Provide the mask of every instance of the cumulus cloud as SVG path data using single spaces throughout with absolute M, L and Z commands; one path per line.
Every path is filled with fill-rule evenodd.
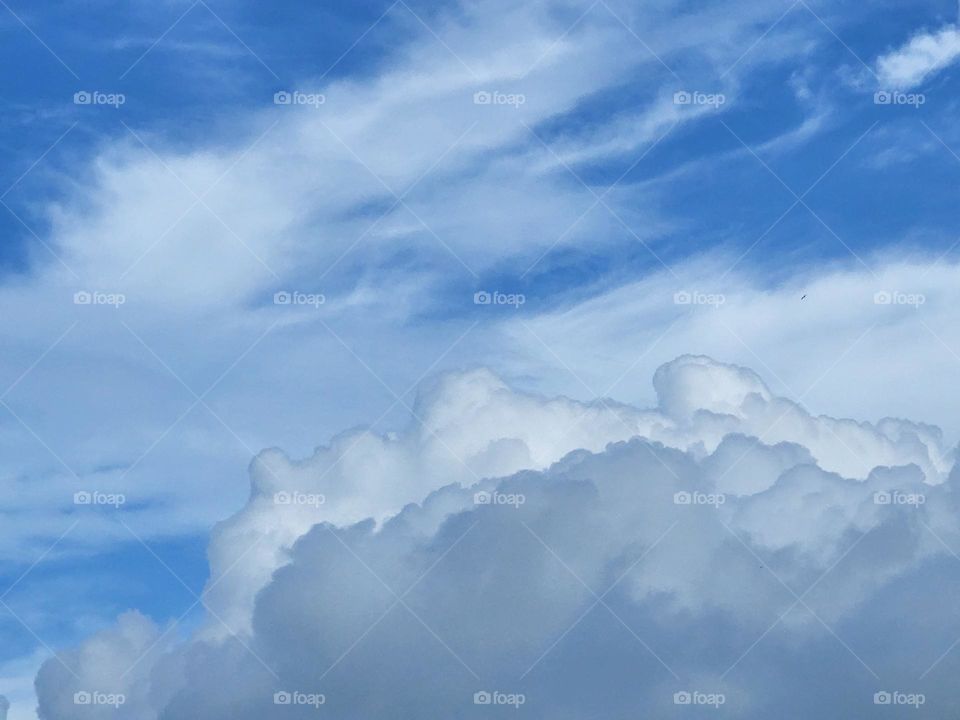
M 422 389 L 410 428 L 393 436 L 353 430 L 302 462 L 268 450 L 253 463 L 250 504 L 218 530 L 211 543 L 212 585 L 241 578 L 231 591 L 210 601 L 217 615 L 239 623 L 236 634 L 205 631 L 167 648 L 160 629 L 136 614 L 42 668 L 37 683 L 43 720 L 80 717 L 70 699 L 81 687 L 124 695 L 126 702 L 112 716 L 140 720 L 312 717 L 321 701 L 324 712 L 345 717 L 483 717 L 486 697 L 518 705 L 522 717 L 668 715 L 688 709 L 675 702 L 719 702 L 743 717 L 871 716 L 876 692 L 921 693 L 927 710 L 958 700 L 950 677 L 960 663 L 945 653 L 960 625 L 934 597 L 959 582 L 957 560 L 947 548 L 960 546 L 954 454 L 931 428 L 898 419 L 869 423 L 814 416 L 772 392 L 754 371 L 698 356 L 684 356 L 660 368 L 654 376 L 658 405 L 647 411 L 606 401 L 591 404 L 519 393 L 484 369 L 446 376 Z M 757 434 L 785 416 L 777 441 L 760 441 Z M 844 459 L 844 445 L 858 448 L 857 460 Z
M 76 649 L 56 657 L 42 666 L 36 680 L 37 694 L 49 702 L 41 703 L 40 717 L 76 717 L 79 712 L 90 718 L 107 718 L 118 712 L 127 717 L 151 717 L 152 705 L 149 678 L 154 659 L 164 650 L 164 636 L 149 619 L 136 612 L 129 612 L 119 617 L 115 626 L 98 634 Z
M 916 463 L 933 479 L 941 479 L 950 466 L 937 432 L 905 421 L 889 420 L 876 426 L 829 418 L 813 418 L 797 404 L 773 396 L 759 377 L 749 370 L 720 366 L 705 357 L 688 357 L 660 368 L 653 379 L 660 403 L 657 411 L 642 411 L 604 401 L 588 405 L 561 398 L 547 401 L 512 391 L 485 369 L 448 376 L 423 391 L 414 409 L 415 423 L 402 435 L 379 436 L 365 430 L 346 433 L 305 461 L 292 461 L 277 449 L 262 453 L 252 464 L 253 496 L 245 511 L 215 528 L 209 552 L 212 576 L 218 579 L 210 594 L 211 602 L 230 627 L 246 628 L 255 593 L 266 583 L 296 538 L 319 521 L 343 525 L 369 518 L 380 521 L 448 483 L 472 484 L 485 477 L 500 477 L 525 469 L 542 470 L 574 450 L 601 451 L 607 444 L 640 435 L 689 452 L 712 452 L 723 443 L 724 451 L 711 461 L 711 468 L 728 462 L 721 479 L 726 490 L 739 491 L 733 476 L 723 480 L 744 458 L 729 457 L 734 434 L 765 435 L 774 443 L 796 442 L 813 454 L 824 469 L 864 479 L 876 464 Z M 754 471 L 743 482 L 747 490 L 763 476 Z M 771 485 L 777 475 L 765 475 Z
M 888 88 L 905 89 L 916 87 L 929 77 L 953 64 L 960 55 L 960 30 L 956 25 L 950 24 L 935 31 L 919 32 L 901 47 L 878 58 L 876 63 L 878 75 L 881 85 Z
M 513 377 L 536 377 L 536 389 L 549 394 L 571 386 L 588 397 L 613 393 L 636 404 L 652 401 L 648 379 L 664 361 L 697 347 L 700 352 L 760 369 L 776 393 L 835 417 L 881 418 L 887 415 L 924 419 L 913 431 L 922 434 L 943 431 L 951 441 L 960 437 L 955 415 L 942 401 L 943 388 L 954 383 L 960 355 L 960 329 L 952 319 L 960 299 L 960 266 L 948 257 L 900 249 L 895 256 L 880 254 L 833 266 L 791 267 L 789 280 L 775 284 L 735 269 L 737 257 L 720 253 L 666 269 L 596 295 L 583 302 L 530 317 L 508 317 L 485 336 L 486 342 L 515 349 L 498 370 Z M 870 461 L 857 460 L 858 446 L 847 439 L 844 421 L 820 439 L 838 445 L 829 462 L 836 472 L 860 476 L 870 469 Z M 790 415 L 768 429 L 756 426 L 766 442 L 777 442 L 788 437 L 781 432 Z M 542 356 L 544 345 L 553 351 L 545 363 Z

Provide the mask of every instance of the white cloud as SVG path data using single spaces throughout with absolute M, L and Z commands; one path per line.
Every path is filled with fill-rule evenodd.
M 524 469 L 542 470 L 578 448 L 598 453 L 608 444 L 639 435 L 691 453 L 711 453 L 724 445 L 727 467 L 713 476 L 726 492 L 752 494 L 769 488 L 780 474 L 752 472 L 735 484 L 740 472 L 723 481 L 743 460 L 757 461 L 747 450 L 731 460 L 727 447 L 734 433 L 764 438 L 765 443 L 796 443 L 826 470 L 865 480 L 875 466 L 916 463 L 931 482 L 941 482 L 954 462 L 936 430 L 896 419 L 876 425 L 813 416 L 795 403 L 773 396 L 760 379 L 748 370 L 720 365 L 704 357 L 686 357 L 660 368 L 654 377 L 659 409 L 646 411 L 608 403 L 587 405 L 563 399 L 547 400 L 512 392 L 486 370 L 448 377 L 417 402 L 415 423 L 400 436 L 381 437 L 364 430 L 346 433 L 305 461 L 293 462 L 277 451 L 263 452 L 252 465 L 252 499 L 245 510 L 216 528 L 209 552 L 214 588 L 210 596 L 216 613 L 236 631 L 247 627 L 254 596 L 286 560 L 286 551 L 317 521 L 346 525 L 371 517 L 379 522 L 448 483 L 470 485 L 483 478 L 505 476 Z M 324 505 L 277 505 L 277 492 L 300 492 L 324 497 Z M 710 463 L 715 468 L 725 462 L 720 452 Z M 222 625 L 214 623 L 213 632 L 222 633 Z
M 572 111 L 599 92 L 618 88 L 625 75 L 649 81 L 654 102 L 618 148 L 630 151 L 663 131 L 675 108 L 664 105 L 674 81 L 626 28 L 600 5 L 571 30 L 574 17 L 556 17 L 546 5 L 488 2 L 430 20 L 444 44 L 428 32 L 394 49 L 381 71 L 365 79 L 301 80 L 297 87 L 326 94 L 321 108 L 273 107 L 269 97 L 199 148 L 169 147 L 163 136 L 131 126 L 150 149 L 123 131 L 69 178 L 58 203 L 39 208 L 46 241 L 66 265 L 39 253 L 30 273 L 0 286 L 0 329 L 11 349 L 0 362 L 2 375 L 15 380 L 43 354 L 7 399 L 25 424 L 11 417 L 3 443 L 3 481 L 23 505 L 19 520 L 3 528 L 10 544 L 21 548 L 43 526 L 56 538 L 74 490 L 87 485 L 126 492 L 143 509 L 140 526 L 146 537 L 201 531 L 243 503 L 234 480 L 253 451 L 277 443 L 312 443 L 351 423 L 374 417 L 384 403 L 381 391 L 357 380 L 357 364 L 317 320 L 329 323 L 350 343 L 376 340 L 363 359 L 370 362 L 397 338 L 413 346 L 405 366 L 379 372 L 391 387 L 407 387 L 454 341 L 435 326 L 410 343 L 420 317 L 436 310 L 437 295 L 475 281 L 460 261 L 479 274 L 521 257 L 525 266 L 551 247 L 607 236 L 615 221 L 603 211 L 590 214 L 565 233 L 594 200 L 589 191 L 574 183 L 527 129 Z M 303 404 L 301 368 L 314 367 L 323 358 L 326 397 L 348 386 L 354 419 Z M 588 160 L 608 151 L 624 124 L 599 122 L 588 135 L 550 137 L 560 153 Z M 325 293 L 324 313 L 272 307 L 272 293 L 285 287 Z M 674 35 L 672 22 L 655 15 L 632 20 L 650 24 L 649 39 L 667 56 L 692 42 L 690 34 Z M 77 290 L 123 293 L 127 303 L 119 310 L 73 306 L 71 299 Z M 520 108 L 474 106 L 473 94 L 479 87 L 526 94 Z M 243 359 L 206 399 L 226 426 L 200 405 L 175 425 L 182 412 L 242 355 Z M 773 13 L 772 1 L 754 6 L 724 26 L 753 27 L 751 19 Z M 406 198 L 387 213 L 395 199 L 374 174 Z M 275 321 L 278 325 L 249 355 L 243 355 Z M 49 477 L 41 486 L 17 478 Z M 76 325 L 54 349 L 55 340 L 76 321 Z
M 152 716 L 152 701 L 149 697 L 150 674 L 153 664 L 169 644 L 168 640 L 151 621 L 136 612 L 128 612 L 118 618 L 116 626 L 101 632 L 84 642 L 81 647 L 53 658 L 42 667 L 36 678 L 37 694 L 41 699 L 40 717 L 77 717 L 80 712 L 86 717 L 99 719 L 113 717 L 147 718 Z M 60 683 L 64 672 L 70 680 L 70 690 L 66 693 Z M 89 698 L 103 698 L 103 702 L 85 702 L 76 694 L 85 695 Z
M 932 75 L 952 65 L 960 55 L 960 32 L 956 25 L 947 25 L 936 31 L 918 33 L 901 47 L 878 58 L 876 64 L 881 87 L 895 89 L 909 89 L 919 85 Z
M 604 694 L 608 710 L 670 707 L 672 694 L 694 681 L 706 692 L 724 692 L 752 718 L 808 689 L 796 667 L 832 667 L 821 682 L 845 684 L 844 710 L 872 709 L 874 664 L 902 682 L 916 677 L 946 649 L 943 616 L 926 632 L 887 627 L 883 651 L 865 643 L 895 606 L 896 583 L 909 580 L 919 596 L 933 589 L 954 559 L 944 547 L 960 542 L 952 467 L 955 455 L 940 444 L 937 430 L 900 420 L 874 424 L 814 416 L 772 393 L 752 370 L 686 355 L 660 369 L 654 379 L 659 405 L 649 412 L 618 405 L 595 407 L 514 392 L 485 370 L 450 376 L 422 393 L 416 411 L 421 420 L 396 437 L 350 432 L 305 462 L 293 463 L 276 451 L 265 452 L 253 467 L 249 506 L 219 529 L 211 544 L 212 578 L 237 573 L 231 592 L 211 597 L 216 616 L 235 621 L 249 611 L 250 592 L 259 590 L 251 624 L 238 636 L 211 632 L 139 662 L 135 677 L 117 685 L 119 669 L 141 655 L 160 632 L 135 615 L 64 656 L 79 680 L 53 660 L 44 665 L 38 684 L 44 720 L 73 717 L 65 702 L 84 682 L 131 693 L 125 719 L 260 717 L 271 712 L 274 691 L 325 692 L 328 711 L 376 718 L 429 712 L 470 715 L 472 693 L 488 685 L 527 694 L 530 717 L 576 711 L 577 704 Z M 922 687 L 944 703 L 953 698 L 948 659 L 942 673 Z M 737 672 L 737 657 L 781 615 L 783 624 Z M 326 496 L 324 504 L 274 504 L 277 491 Z M 604 691 L 629 666 L 638 696 Z M 774 445 L 755 439 L 783 413 L 788 417 Z M 611 584 L 614 588 L 578 630 L 565 633 Z M 837 437 L 861 451 L 856 460 L 844 460 Z M 805 600 L 800 612 L 789 612 L 795 598 L 779 581 Z M 607 658 L 602 672 L 590 667 L 595 652 Z M 478 506 L 476 492 L 499 498 Z M 824 640 L 823 622 L 841 641 Z M 831 471 L 847 464 L 854 474 Z
M 947 258 L 901 250 L 898 257 L 875 255 L 863 257 L 869 270 L 856 261 L 808 267 L 770 268 L 772 279 L 731 270 L 738 257 L 722 254 L 682 263 L 580 302 L 532 317 L 508 318 L 484 337 L 484 342 L 512 347 L 512 354 L 496 363 L 497 370 L 507 377 L 536 378 L 535 388 L 548 394 L 569 388 L 585 399 L 610 393 L 638 404 L 652 400 L 647 379 L 661 364 L 691 349 L 762 370 L 769 384 L 780 394 L 837 417 L 919 417 L 944 429 L 950 442 L 960 439 L 960 426 L 942 402 L 942 390 L 952 383 L 960 363 L 960 333 L 952 319 L 960 300 L 960 265 Z M 836 449 L 815 454 L 821 462 L 844 474 L 863 476 L 871 464 L 856 461 L 857 445 L 847 449 L 831 434 L 801 443 L 811 447 L 820 442 L 836 442 Z M 782 437 L 780 423 L 762 436 L 773 443 Z M 695 304 L 711 295 L 724 296 L 722 304 Z M 676 304 L 676 293 L 691 293 L 691 304 Z M 837 425 L 837 433 L 846 440 L 845 431 Z M 553 352 L 544 360 L 544 345 Z
M 130 141 L 111 147 L 96 160 L 84 187 L 50 210 L 53 245 L 80 280 L 53 262 L 1 288 L 6 376 L 16 379 L 75 318 L 82 323 L 8 398 L 39 435 L 9 419 L 3 487 L 18 505 L 0 543 L 39 556 L 37 534 L 58 535 L 77 486 L 126 490 L 136 502 L 136 529 L 148 538 L 194 532 L 243 502 L 235 480 L 252 447 L 306 445 L 342 427 L 369 420 L 393 400 L 321 326 L 314 311 L 279 312 L 268 300 L 280 286 L 328 293 L 324 316 L 365 359 L 384 358 L 386 385 L 404 389 L 459 335 L 406 326 L 404 363 L 392 362 L 399 328 L 432 307 L 436 290 L 464 272 L 450 251 L 479 272 L 538 255 L 557 241 L 603 238 L 611 222 L 603 212 L 584 219 L 569 237 L 563 233 L 592 200 L 523 129 L 572 110 L 629 77 L 647 79 L 656 98 L 674 84 L 653 56 L 601 8 L 555 46 L 566 26 L 537 5 L 469 8 L 440 27 L 442 38 L 478 73 L 475 79 L 434 38 L 400 49 L 377 78 L 324 86 L 327 103 L 320 111 L 274 108 L 244 119 L 224 143 L 184 152 L 167 149 L 161 138 L 144 136 L 160 159 Z M 868 424 L 816 416 L 774 395 L 751 371 L 687 357 L 657 375 L 660 408 L 648 411 L 611 403 L 591 405 L 518 393 L 487 370 L 448 376 L 414 408 L 423 420 L 397 435 L 351 430 L 300 462 L 279 451 L 263 452 L 253 466 L 250 504 L 214 532 L 209 603 L 242 638 L 228 639 L 219 622 L 162 660 L 147 656 L 121 683 L 116 677 L 161 635 L 137 614 L 64 656 L 85 683 L 118 689 L 131 696 L 118 717 L 149 718 L 242 716 L 260 706 L 273 684 L 249 650 L 278 663 L 284 639 L 310 634 L 304 653 L 340 653 L 382 604 L 377 583 L 358 595 L 364 572 L 332 559 L 315 524 L 330 521 L 377 556 L 376 568 L 402 583 L 436 559 L 457 522 L 482 517 L 493 549 L 433 588 L 424 610 L 462 632 L 460 642 L 485 645 L 480 662 L 499 665 L 504 651 L 465 616 L 522 617 L 509 652 L 543 650 L 583 606 L 585 591 L 525 548 L 515 555 L 496 535 L 516 515 L 472 508 L 472 484 L 526 470 L 545 473 L 507 480 L 540 499 L 565 555 L 584 554 L 574 565 L 592 585 L 607 578 L 609 566 L 653 542 L 653 529 L 678 509 L 650 509 L 678 487 L 667 466 L 695 485 L 735 495 L 722 516 L 764 550 L 801 554 L 781 569 L 793 580 L 824 568 L 848 534 L 882 524 L 875 508 L 857 506 L 878 483 L 873 466 L 915 464 L 929 483 L 942 483 L 953 459 L 935 428 L 897 420 Z M 625 610 L 663 596 L 672 613 L 728 612 L 746 624 L 741 585 L 750 585 L 765 608 L 776 605 L 771 590 L 752 582 L 723 528 L 712 527 L 693 549 L 676 549 L 629 583 Z M 564 356 L 615 355 L 613 364 L 597 363 L 591 382 L 640 353 L 634 327 L 651 340 L 665 315 L 641 298 L 668 285 L 658 277 L 530 322 Z M 757 322 L 757 330 L 733 326 L 790 385 L 826 368 L 809 360 L 838 355 L 859 317 L 824 326 L 787 311 L 788 294 L 749 289 L 748 312 L 719 317 Z M 939 403 L 948 369 L 896 314 L 882 339 L 909 347 L 918 386 L 900 382 L 905 367 L 877 351 L 875 383 L 854 384 L 863 362 L 823 387 L 854 412 L 884 405 L 926 412 Z M 663 58 L 688 47 L 707 47 L 715 65 L 725 68 L 751 43 L 717 43 L 767 26 L 783 9 L 772 1 L 667 22 L 660 12 L 628 18 Z M 564 161 L 578 162 L 637 150 L 676 120 L 675 108 L 655 102 L 644 115 L 630 113 L 574 137 L 551 137 Z M 196 393 L 204 390 L 277 319 L 278 336 L 251 353 L 209 399 L 218 418 L 200 407 L 168 431 L 195 399 L 116 319 L 121 316 Z M 512 376 L 543 377 L 545 353 L 526 338 L 511 355 L 463 352 L 453 365 L 479 358 Z M 67 690 L 84 689 L 54 663 L 41 674 L 45 718 L 76 717 Z M 669 344 L 673 356 L 694 346 L 730 358 L 736 342 L 717 343 L 718 328 L 694 317 Z M 130 300 L 122 315 L 92 314 L 69 303 L 77 285 L 126 293 Z M 524 105 L 478 116 L 470 98 L 478 83 L 527 95 Z M 363 163 L 400 193 L 430 171 L 408 200 L 373 227 L 368 209 L 393 199 Z M 130 538 L 107 519 L 90 517 L 83 527 L 90 546 Z M 167 231 L 195 199 L 169 170 L 200 194 L 227 172 L 205 201 L 232 229 L 198 206 Z M 323 494 L 323 505 L 275 506 L 274 492 Z M 436 679 L 452 661 L 440 646 L 438 656 L 405 671 Z M 830 275 L 810 297 L 833 312 L 841 293 Z M 411 686 L 374 686 L 371 703 L 395 691 L 412 707 L 438 698 L 407 696 Z M 951 268 L 932 271 L 931 295 L 953 296 Z M 807 354 L 783 339 L 783 316 L 796 320 Z M 485 588 L 522 598 L 523 604 L 481 603 Z M 521 336 L 518 325 L 491 326 L 483 341 Z M 575 511 L 600 488 L 604 497 L 585 521 Z M 396 628 L 395 645 L 423 642 L 415 628 Z M 769 523 L 780 502 L 800 507 L 801 528 L 789 512 Z M 845 591 L 839 613 L 863 599 L 863 587 Z M 921 269 L 894 269 L 884 279 L 915 281 Z M 946 310 L 930 323 L 951 342 Z M 894 470 L 894 479 L 914 488 L 916 471 Z M 604 448 L 639 434 L 654 443 Z M 519 578 L 532 567 L 541 583 L 525 589 Z M 645 198 L 612 193 L 635 212 Z M 386 672 L 397 657 L 365 657 Z M 298 681 L 304 669 L 285 664 L 283 678 Z M 922 554 L 910 534 L 904 563 Z M 378 319 L 357 330 L 358 309 Z M 280 122 L 254 148 L 249 146 L 275 118 Z M 329 618 L 312 615 L 320 605 L 334 609 Z M 230 699 L 219 690 L 239 686 L 243 691 Z M 636 367 L 646 385 L 653 366 Z M 654 479 L 633 495 L 637 477 Z M 874 589 L 863 572 L 849 577 Z M 896 563 L 873 580 L 901 572 Z M 657 238 L 656 215 L 644 226 Z M 312 384 L 321 366 L 326 385 Z M 826 347 L 810 352 L 810 336 Z M 804 400 L 824 408 L 823 395 Z

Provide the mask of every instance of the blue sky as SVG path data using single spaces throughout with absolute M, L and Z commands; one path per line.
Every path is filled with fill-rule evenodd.
M 957 169 L 936 136 L 950 144 L 953 97 L 949 72 L 931 79 L 925 88 L 930 101 L 919 109 L 876 106 L 847 76 L 872 81 L 863 65 L 910 36 L 905 30 L 948 23 L 955 8 L 949 3 L 886 4 L 832 16 L 829 7 L 820 15 L 826 27 L 803 4 L 792 7 L 773 30 L 774 39 L 800 36 L 811 45 L 800 68 L 793 57 L 771 60 L 749 73 L 746 97 L 717 114 L 671 133 L 635 168 L 636 153 L 575 164 L 576 175 L 601 187 L 629 171 L 618 186 L 623 193 L 695 161 L 708 162 L 707 172 L 683 175 L 664 187 L 662 211 L 685 225 L 666 235 L 671 258 L 718 245 L 748 247 L 795 198 L 773 175 L 801 194 L 875 121 L 880 125 L 850 161 L 839 165 L 809 197 L 826 223 L 853 249 L 865 252 L 900 241 L 906 233 L 923 233 L 923 247 L 949 247 L 952 198 L 948 184 Z M 222 7 L 170 2 L 159 8 L 103 3 L 92 9 L 72 9 L 68 2 L 63 8 L 10 10 L 5 17 L 7 64 L 31 57 L 27 72 L 5 75 L 4 169 L 5 201 L 35 229 L 44 223 L 30 211 L 39 198 L 56 199 L 65 182 L 77 182 L 95 149 L 130 137 L 122 122 L 142 133 L 160 133 L 165 146 L 189 148 L 228 137 L 239 113 L 270 102 L 271 93 L 302 78 L 325 74 L 326 82 L 345 77 L 367 77 L 389 61 L 389 50 L 427 31 L 405 8 L 387 3 L 352 5 L 347 11 L 305 7 L 284 2 L 265 14 L 249 3 L 227 3 Z M 670 69 L 657 64 L 599 91 L 583 104 L 544 122 L 539 134 L 545 139 L 563 137 L 654 102 L 653 87 L 709 82 L 712 89 L 744 81 L 735 71 L 752 60 L 753 49 L 725 76 L 697 53 L 671 58 Z M 784 251 L 796 262 L 849 257 L 849 252 L 800 205 L 764 240 L 750 261 L 774 265 Z M 573 276 L 575 283 L 595 281 L 597 272 L 621 266 L 623 259 L 641 271 L 652 261 L 649 253 L 637 252 L 628 231 L 613 229 L 617 254 L 579 251 L 573 258 L 550 257 L 529 281 L 552 288 L 552 269 L 567 283 L 566 266 L 590 262 L 588 277 Z M 11 213 L 6 212 L 3 261 L 10 271 L 24 271 L 33 238 Z M 807 140 L 766 156 L 768 171 L 740 143 L 756 148 L 799 127 L 810 118 L 821 118 L 822 129 Z M 121 108 L 92 112 L 63 100 L 86 86 L 124 93 L 129 99 Z M 901 183 L 904 166 L 930 179 L 920 188 Z M 900 156 L 878 171 L 875 157 L 899 148 Z M 441 6 L 410 6 L 428 17 L 445 12 Z M 598 5 L 586 18 L 604 16 Z M 45 161 L 20 177 L 42 155 Z M 834 26 L 849 31 L 838 39 Z M 40 35 L 38 40 L 16 17 Z M 162 42 L 153 44 L 174 23 Z M 756 56 L 770 49 L 760 44 Z
M 312 564 L 329 562 L 313 518 L 364 544 L 373 555 L 420 566 L 422 547 L 404 533 L 422 521 L 430 548 L 456 538 L 465 500 L 441 489 L 542 472 L 556 518 L 567 519 L 568 452 L 588 451 L 616 489 L 622 462 L 651 469 L 607 446 L 636 437 L 676 451 L 708 488 L 727 433 L 768 443 L 782 473 L 764 499 L 810 481 L 850 525 L 784 543 L 752 520 L 755 483 L 728 491 L 745 502 L 728 521 L 764 551 L 806 558 L 783 570 L 811 580 L 835 559 L 818 555 L 825 538 L 847 539 L 873 522 L 846 510 L 853 479 L 867 488 L 876 468 L 919 468 L 939 503 L 960 429 L 947 399 L 960 364 L 956 188 L 960 179 L 960 38 L 957 3 L 672 2 L 653 8 L 631 2 L 469 2 L 254 3 L 235 0 L 25 3 L 0 1 L 0 239 L 2 485 L 8 501 L 0 573 L 0 677 L 14 717 L 93 717 L 59 702 L 71 682 L 52 666 L 107 683 L 100 668 L 82 668 L 84 642 L 168 631 L 156 648 L 203 665 L 207 645 L 232 654 L 231 635 L 269 655 L 286 610 L 307 592 Z M 650 576 L 641 595 L 617 599 L 651 633 L 661 612 L 721 618 L 708 652 L 722 656 L 751 631 L 730 598 L 696 596 L 684 579 Z M 169 688 L 159 659 L 150 702 L 130 701 L 124 718 L 168 718 L 194 701 L 198 718 L 221 717 L 223 703 L 194 699 L 195 687 Z M 263 503 L 277 491 L 323 491 L 329 501 L 319 516 L 265 513 Z M 747 381 L 730 367 L 751 368 L 764 380 L 763 403 L 801 409 L 757 426 Z M 898 587 L 863 584 L 831 622 L 860 606 L 888 612 Z M 710 383 L 688 368 L 664 391 L 659 368 L 688 354 L 714 357 Z M 596 427 L 556 430 L 550 418 L 567 401 L 598 412 Z M 893 584 L 948 561 L 917 541 L 915 561 L 884 574 Z M 649 407 L 661 420 L 626 435 L 605 412 Z M 122 494 L 122 506 L 76 504 L 76 492 Z M 950 546 L 952 506 L 926 520 Z M 406 528 L 397 535 L 350 528 L 368 518 Z M 629 664 L 583 681 L 601 695 Z M 934 646 L 902 642 L 896 656 L 925 656 Z M 744 717 L 766 705 L 741 686 Z M 883 528 L 895 537 L 919 527 L 904 519 Z M 512 667 L 516 647 L 483 660 Z M 708 413 L 740 418 L 735 427 L 703 421 Z M 567 655 L 556 677 L 584 670 Z M 873 615 L 848 633 L 869 637 Z M 797 481 L 795 464 L 824 474 Z M 309 100 L 278 105 L 278 91 Z M 810 663 L 806 647 L 783 663 Z M 268 538 L 248 556 L 246 538 Z M 606 496 L 596 517 L 616 511 Z M 526 437 L 542 421 L 546 439 Z M 363 685 L 357 668 L 344 686 Z M 430 698 L 407 698 L 419 712 Z M 810 453 L 792 466 L 795 447 Z

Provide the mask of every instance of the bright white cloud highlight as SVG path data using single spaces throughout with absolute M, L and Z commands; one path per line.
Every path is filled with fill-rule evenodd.
M 960 29 L 955 25 L 948 25 L 936 31 L 918 33 L 900 48 L 878 58 L 876 65 L 881 86 L 893 89 L 908 89 L 918 86 L 929 77 L 953 64 L 960 55 Z

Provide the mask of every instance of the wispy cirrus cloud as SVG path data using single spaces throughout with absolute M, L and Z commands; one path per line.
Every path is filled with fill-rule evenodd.
M 893 89 L 908 89 L 916 87 L 935 74 L 953 65 L 960 56 L 960 28 L 951 24 L 934 31 L 926 31 L 915 34 L 902 46 L 878 58 L 876 62 L 877 73 L 882 86 Z

